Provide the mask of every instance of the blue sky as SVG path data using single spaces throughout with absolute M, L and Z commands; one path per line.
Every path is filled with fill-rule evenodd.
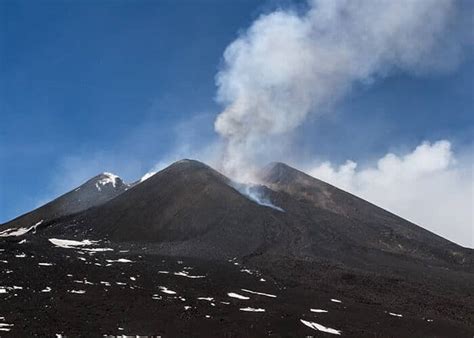
M 206 145 L 217 137 L 213 130 L 213 121 L 221 107 L 215 102 L 216 88 L 214 78 L 222 62 L 222 55 L 227 46 L 263 12 L 289 2 L 244 0 L 232 1 L 118 1 L 3 1 L 0 5 L 1 36 L 0 101 L 0 222 L 11 219 L 100 172 L 111 171 L 130 181 L 139 178 L 176 147 L 184 139 L 197 147 Z M 474 119 L 472 94 L 473 90 L 474 62 L 471 50 L 466 50 L 461 65 L 448 74 L 418 76 L 397 74 L 369 87 L 356 89 L 338 106 L 337 113 L 318 119 L 310 119 L 299 129 L 298 142 L 304 152 L 320 159 L 339 164 L 350 158 L 361 164 L 372 161 L 391 151 L 398 152 L 410 151 L 424 140 L 449 139 L 455 151 L 464 152 L 472 148 Z

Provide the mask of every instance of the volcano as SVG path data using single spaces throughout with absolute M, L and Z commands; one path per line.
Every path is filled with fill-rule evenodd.
M 128 189 L 130 186 L 124 183 L 120 177 L 110 173 L 102 173 L 90 179 L 80 186 L 48 203 L 1 226 L 0 229 L 4 229 L 0 234 L 0 236 L 7 237 L 10 231 L 18 231 L 18 229 L 24 229 L 24 231 L 36 230 L 37 226 L 44 227 L 50 221 L 65 216 L 79 212 L 104 203 L 112 199 Z
M 42 207 L 0 226 L 0 258 L 3 262 L 0 286 L 0 315 L 6 322 L 0 326 L 7 333 L 22 335 L 63 333 L 67 335 L 138 334 L 174 336 L 292 336 L 315 335 L 377 336 L 472 336 L 474 324 L 474 304 L 473 291 L 474 279 L 473 250 L 461 247 L 366 201 L 282 163 L 273 163 L 263 168 L 258 176 L 261 185 L 249 187 L 270 202 L 260 203 L 230 179 L 205 164 L 191 160 L 181 160 L 141 182 L 128 185 L 113 174 L 102 174 Z

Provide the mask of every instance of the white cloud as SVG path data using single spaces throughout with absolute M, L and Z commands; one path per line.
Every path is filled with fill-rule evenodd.
M 311 175 L 363 198 L 444 237 L 464 246 L 474 247 L 474 218 L 473 214 L 474 206 L 474 198 L 473 159 L 471 154 L 455 156 L 449 141 L 441 140 L 434 143 L 425 142 L 416 147 L 412 152 L 404 155 L 389 153 L 378 160 L 374 166 L 359 169 L 357 163 L 349 161 L 338 167 L 326 161 L 306 171 Z

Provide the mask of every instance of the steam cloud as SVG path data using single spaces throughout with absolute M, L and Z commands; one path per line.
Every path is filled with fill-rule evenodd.
M 244 181 L 249 177 L 242 177 L 251 167 L 277 158 L 290 142 L 292 132 L 305 121 L 309 114 L 316 116 L 327 112 L 356 84 L 367 85 L 396 71 L 417 73 L 448 70 L 458 62 L 459 47 L 455 40 L 448 38 L 451 23 L 457 14 L 454 0 L 311 0 L 304 12 L 293 10 L 279 10 L 261 16 L 225 50 L 223 65 L 216 78 L 218 88 L 217 99 L 225 107 L 215 121 L 215 129 L 224 141 L 224 149 L 219 168 L 230 176 Z

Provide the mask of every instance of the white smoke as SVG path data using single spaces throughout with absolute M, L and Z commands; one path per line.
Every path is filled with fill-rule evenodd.
M 474 247 L 474 181 L 472 164 L 473 162 L 472 153 L 465 155 L 455 156 L 451 148 L 451 143 L 445 140 L 441 140 L 432 144 L 425 142 L 421 144 L 412 151 L 404 155 L 389 153 L 379 159 L 375 165 L 359 169 L 357 163 L 349 161 L 338 167 L 328 162 L 310 168 L 307 172 L 313 176 L 352 193 L 410 220 L 446 238 L 468 247 Z
M 241 175 L 247 173 L 252 166 L 278 158 L 291 140 L 291 133 L 304 122 L 310 113 L 315 116 L 330 111 L 335 103 L 343 97 L 354 84 L 369 84 L 396 71 L 419 73 L 432 70 L 447 70 L 458 62 L 459 49 L 455 39 L 448 38 L 450 26 L 456 16 L 455 1 L 450 0 L 314 0 L 308 2 L 308 8 L 302 13 L 292 10 L 279 10 L 260 16 L 249 28 L 227 47 L 223 59 L 223 66 L 215 78 L 218 87 L 217 100 L 226 107 L 218 116 L 215 122 L 215 129 L 224 140 L 225 148 L 221 163 L 221 170 L 234 178 L 247 179 Z
M 264 191 L 262 186 L 244 183 L 240 183 L 233 181 L 229 184 L 235 189 L 252 201 L 260 205 L 274 209 L 284 213 L 284 209 L 281 208 L 273 204 L 269 197 L 265 195 Z

